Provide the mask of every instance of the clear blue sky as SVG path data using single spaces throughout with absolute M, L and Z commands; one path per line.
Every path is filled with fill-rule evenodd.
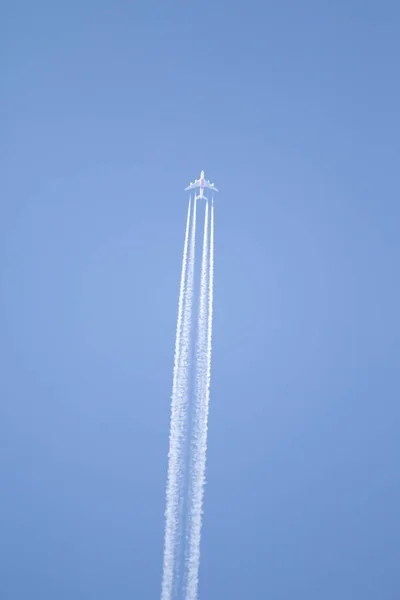
M 110 600 L 154 600 L 160 593 L 172 364 L 181 258 L 187 202 L 184 186 L 202 170 L 220 189 L 216 205 L 215 322 L 207 481 L 199 593 L 202 600 L 397 600 L 400 596 L 400 457 L 399 180 L 400 144 L 400 9 L 398 2 L 289 0 L 266 2 L 39 1 L 4 2 L 1 10 L 0 271 L 0 597 L 5 600 Z

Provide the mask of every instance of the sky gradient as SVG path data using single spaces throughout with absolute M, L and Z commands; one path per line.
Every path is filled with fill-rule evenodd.
M 400 131 L 400 7 L 396 1 L 276 2 L 164 2 L 116 0 L 55 2 L 18 0 L 2 4 L 0 21 L 1 93 L 0 184 L 2 215 L 0 222 L 0 597 L 5 600 L 158 599 L 161 585 L 170 401 L 177 304 L 187 202 L 183 188 L 201 172 L 216 183 L 214 329 L 207 479 L 199 590 L 199 600 L 397 600 L 400 596 L 400 452 L 399 187 Z

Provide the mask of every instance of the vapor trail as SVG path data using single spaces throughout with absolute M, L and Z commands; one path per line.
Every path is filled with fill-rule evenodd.
M 185 290 L 186 275 L 188 262 L 188 252 L 189 230 L 191 214 L 191 199 L 189 200 L 182 263 L 176 334 L 171 403 L 171 410 L 166 498 L 163 570 L 161 600 L 171 600 L 173 587 L 175 566 L 179 539 L 179 507 L 182 482 L 182 464 L 183 440 L 187 408 L 187 385 L 182 378 L 184 366 L 187 362 L 188 347 L 188 326 L 186 322 L 190 319 L 193 285 L 195 234 L 196 201 L 194 201 L 194 212 L 191 239 L 189 262 L 188 282 Z
M 200 434 L 199 427 L 201 427 L 201 412 L 205 394 L 207 349 L 207 327 L 208 259 L 208 229 L 209 225 L 208 212 L 208 202 L 205 208 L 203 243 L 201 266 L 199 306 L 197 329 L 196 358 L 195 391 L 196 397 L 193 418 L 193 425 L 191 435 L 191 460 L 190 464 L 188 498 L 187 529 L 186 566 L 185 590 L 188 589 L 190 575 L 193 569 L 192 565 L 193 557 L 193 540 L 194 520 L 197 516 L 197 508 L 195 504 L 195 495 L 198 478 L 199 458 L 199 450 Z
M 178 369 L 178 394 L 181 398 L 182 410 L 180 415 L 181 419 L 179 425 L 180 438 L 179 451 L 179 461 L 176 518 L 174 576 L 174 584 L 172 592 L 179 595 L 180 577 L 180 556 L 182 548 L 182 526 L 184 519 L 184 479 L 186 456 L 186 449 L 185 442 L 187 438 L 188 420 L 189 391 L 190 371 L 191 363 L 190 359 L 192 338 L 192 312 L 195 257 L 196 231 L 196 198 L 195 196 L 191 228 L 188 260 L 187 277 L 183 315 L 180 361 Z
M 200 286 L 200 301 L 198 321 L 198 332 L 196 364 L 197 374 L 196 380 L 197 386 L 196 397 L 195 420 L 193 434 L 192 457 L 191 490 L 191 505 L 189 509 L 189 548 L 187 561 L 186 600 L 197 600 L 199 564 L 200 560 L 200 548 L 206 461 L 208 420 L 211 368 L 213 292 L 214 258 L 214 208 L 212 203 L 211 210 L 210 233 L 210 243 L 208 249 L 208 203 L 206 206 Z

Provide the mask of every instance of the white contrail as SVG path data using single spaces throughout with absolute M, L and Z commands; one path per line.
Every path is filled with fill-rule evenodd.
M 207 302 L 208 282 L 207 278 L 208 274 L 208 229 L 209 225 L 208 218 L 208 202 L 205 208 L 203 243 L 201 266 L 200 291 L 197 331 L 196 358 L 196 375 L 195 379 L 196 387 L 196 400 L 193 417 L 193 425 L 191 433 L 191 456 L 189 478 L 187 524 L 186 570 L 185 589 L 188 590 L 189 578 L 193 569 L 192 565 L 193 555 L 193 542 L 194 520 L 197 516 L 196 495 L 196 488 L 198 480 L 199 454 L 200 433 L 199 429 L 202 420 L 201 413 L 204 400 L 206 380 L 207 356 Z
M 184 519 L 184 477 L 186 457 L 186 446 L 188 418 L 189 390 L 189 380 L 191 363 L 190 358 L 192 331 L 192 312 L 195 257 L 196 231 L 196 196 L 194 202 L 190 238 L 190 243 L 188 259 L 187 277 L 183 315 L 180 360 L 178 370 L 178 388 L 177 392 L 181 399 L 182 409 L 180 413 L 180 417 L 179 430 L 180 434 L 179 455 L 179 464 L 177 486 L 176 517 L 174 575 L 174 584 L 172 592 L 179 593 L 180 577 L 180 555 L 182 551 L 182 526 Z
M 179 506 L 182 481 L 182 460 L 184 427 L 187 410 L 187 394 L 180 378 L 182 374 L 182 343 L 187 356 L 188 351 L 184 346 L 188 345 L 187 334 L 187 316 L 188 294 L 190 298 L 189 313 L 191 309 L 191 295 L 193 291 L 193 276 L 194 264 L 188 276 L 188 285 L 185 294 L 185 285 L 186 277 L 190 219 L 191 215 L 191 199 L 189 199 L 184 246 L 182 263 L 176 335 L 171 406 L 167 485 L 166 494 L 165 528 L 163 572 L 161 600 L 171 600 L 178 541 L 179 525 Z M 194 263 L 194 248 L 196 204 L 195 200 L 189 263 Z M 186 305 L 184 313 L 184 302 L 186 294 Z
M 208 203 L 206 207 L 200 288 L 200 301 L 198 326 L 197 363 L 197 385 L 195 422 L 193 434 L 193 455 L 191 485 L 191 505 L 189 511 L 190 528 L 185 600 L 197 600 L 198 578 L 200 558 L 200 548 L 206 461 L 208 420 L 211 368 L 213 296 L 214 256 L 214 208 L 212 202 L 211 211 L 210 234 L 210 243 L 208 248 Z M 208 264 L 208 252 L 209 250 L 209 267 Z

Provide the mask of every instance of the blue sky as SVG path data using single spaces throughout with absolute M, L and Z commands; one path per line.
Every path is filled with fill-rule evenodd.
M 396 600 L 400 593 L 399 376 L 400 340 L 399 230 L 400 86 L 398 74 L 400 10 L 397 2 L 345 1 L 218 2 L 18 1 L 3 4 L 1 21 L 2 89 L 0 264 L 0 489 L 0 597 L 5 599 L 156 599 L 160 593 L 173 347 L 187 198 L 182 189 L 202 170 L 221 189 L 216 204 L 215 318 L 207 480 L 199 592 L 202 599 Z

